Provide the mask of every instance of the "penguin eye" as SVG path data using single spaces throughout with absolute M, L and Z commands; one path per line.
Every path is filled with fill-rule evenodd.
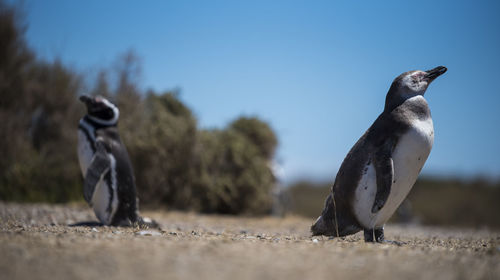
M 420 72 L 414 75 L 414 79 L 416 79 L 419 83 L 424 77 L 424 73 Z

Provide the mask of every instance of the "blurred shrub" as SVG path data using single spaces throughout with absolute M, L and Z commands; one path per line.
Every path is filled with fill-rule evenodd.
M 254 146 L 258 148 L 258 152 L 262 157 L 271 159 L 274 155 L 277 144 L 277 139 L 274 133 L 269 126 L 265 123 L 254 117 L 248 118 L 240 118 L 235 121 L 231 124 L 229 128 L 239 133 L 251 142 Z
M 143 105 L 144 109 L 142 119 L 131 128 L 120 127 L 124 135 L 129 135 L 124 140 L 130 153 L 135 171 L 141 202 L 153 205 L 165 205 L 179 209 L 191 209 L 191 186 L 194 175 L 192 167 L 194 155 L 194 147 L 196 139 L 196 122 L 189 109 L 182 104 L 173 93 L 165 93 L 157 96 L 150 91 Z
M 79 87 L 79 77 L 56 62 L 52 64 L 36 63 L 30 65 L 29 73 L 26 78 L 24 91 L 17 96 L 23 104 L 19 107 L 0 107 L 0 115 L 3 119 L 0 123 L 0 144 L 5 150 L 4 156 L 1 161 L 2 169 L 0 179 L 0 198 L 7 200 L 20 200 L 33 201 L 44 200 L 52 202 L 61 202 L 81 197 L 78 189 L 80 185 L 81 177 L 75 152 L 76 142 L 75 128 L 82 111 L 76 106 L 75 95 Z
M 275 178 L 272 172 L 270 164 L 275 147 L 265 146 L 259 146 L 255 140 L 245 133 L 251 131 L 272 132 L 268 125 L 254 118 L 246 118 L 242 117 L 230 124 L 229 128 L 222 131 L 214 130 L 201 132 L 196 150 L 200 151 L 197 169 L 199 173 L 195 182 L 195 187 L 202 211 L 236 214 L 241 213 L 261 214 L 270 213 L 272 204 L 272 189 L 275 184 Z M 263 149 L 267 149 L 268 154 L 262 154 Z M 234 129 L 240 125 L 243 129 Z M 208 191 L 206 195 L 199 191 Z
M 294 183 L 287 189 L 290 199 L 290 209 L 291 213 L 312 218 L 316 218 L 321 215 L 324 206 L 324 202 L 326 199 L 330 191 L 330 187 L 331 187 L 329 183 L 314 183 L 306 180 L 302 180 Z
M 73 132 L 81 112 L 75 105 L 76 95 L 80 86 L 79 76 L 58 62 L 50 63 L 37 61 L 27 47 L 23 35 L 25 28 L 16 10 L 8 6 L 2 1 L 0 5 L 0 143 L 1 154 L 0 165 L 0 198 L 6 200 L 61 202 L 81 197 L 78 189 L 81 180 L 75 154 L 76 136 Z
M 500 182 L 495 183 L 481 179 L 466 181 L 455 179 L 424 178 L 417 181 L 417 182 L 407 198 L 411 203 L 412 211 L 417 218 L 426 224 L 439 225 L 447 224 L 461 226 L 486 226 L 500 228 L 500 219 L 497 217 L 500 212 Z
M 94 82 L 89 85 L 84 83 L 83 77 L 58 61 L 51 63 L 37 60 L 27 46 L 24 37 L 25 26 L 16 10 L 0 0 L 0 153 L 0 200 L 62 202 L 82 199 L 81 187 L 82 177 L 79 169 L 76 152 L 77 123 L 85 112 L 85 107 L 76 100 L 85 88 L 90 88 L 89 94 L 106 96 L 117 104 L 121 113 L 119 127 L 121 136 L 129 152 L 135 171 L 139 197 L 142 205 L 155 206 L 210 212 L 237 214 L 267 214 L 271 208 L 271 194 L 275 181 L 269 164 L 272 160 L 277 143 L 276 135 L 267 124 L 255 118 L 240 117 L 223 130 L 197 130 L 196 120 L 189 108 L 182 103 L 177 92 L 156 93 L 152 90 L 145 92 L 138 86 L 141 72 L 140 58 L 132 51 L 126 52 L 117 59 L 110 71 L 103 70 L 98 72 Z

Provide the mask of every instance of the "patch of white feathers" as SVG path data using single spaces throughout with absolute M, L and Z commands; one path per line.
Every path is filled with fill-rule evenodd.
M 95 122 L 102 125 L 112 125 L 116 124 L 119 118 L 119 109 L 113 104 L 107 100 L 103 98 L 101 100 L 105 105 L 113 110 L 114 114 L 114 115 L 113 119 L 109 120 L 105 120 L 92 116 L 88 115 L 89 118 Z
M 368 228 L 378 228 L 383 226 L 394 213 L 402 202 L 406 197 L 413 186 L 431 150 L 434 139 L 434 132 L 432 119 L 430 117 L 425 120 L 414 119 L 411 123 L 411 127 L 399 140 L 392 155 L 394 167 L 394 179 L 391 188 L 390 194 L 383 208 L 378 212 L 374 214 L 371 211 L 374 201 L 377 188 L 376 181 L 376 174 L 374 166 L 370 163 L 365 166 L 366 170 L 359 183 L 356 189 L 353 203 L 356 217 L 363 227 Z M 410 102 L 423 97 L 419 95 L 409 99 L 405 102 Z

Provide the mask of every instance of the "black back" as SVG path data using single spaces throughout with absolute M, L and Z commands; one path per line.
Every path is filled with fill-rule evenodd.
M 345 158 L 338 172 L 331 192 L 325 203 L 325 207 L 322 213 L 327 227 L 330 228 L 330 233 L 334 234 L 335 210 L 333 206 L 333 198 L 335 198 L 335 203 L 337 215 L 337 224 L 340 236 L 352 234 L 362 229 L 354 214 L 353 204 L 355 192 L 361 178 L 367 171 L 367 166 L 378 149 L 388 141 L 392 141 L 395 147 L 403 134 L 409 129 L 411 120 L 416 118 L 421 119 L 431 117 L 427 102 L 422 98 L 409 100 L 400 104 L 390 111 L 384 110 L 370 127 L 356 143 L 351 149 Z
M 137 213 L 136 189 L 134 173 L 130 159 L 127 151 L 121 140 L 116 126 L 110 126 L 106 127 L 102 127 L 95 130 L 96 138 L 104 142 L 107 152 L 112 154 L 116 161 L 116 174 L 118 191 L 117 189 L 119 203 L 118 208 L 112 222 L 113 225 L 118 223 L 123 220 L 128 219 L 132 222 L 136 222 L 138 218 Z

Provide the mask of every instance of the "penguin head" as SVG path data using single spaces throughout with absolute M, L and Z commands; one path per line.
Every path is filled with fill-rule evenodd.
M 430 70 L 422 71 L 420 70 L 410 71 L 403 73 L 394 79 L 386 98 L 386 109 L 392 109 L 406 100 L 412 97 L 419 95 L 424 95 L 429 85 L 433 81 L 438 77 L 446 72 L 447 68 L 443 66 L 439 66 Z
M 87 116 L 93 121 L 99 124 L 104 125 L 114 125 L 117 123 L 119 116 L 119 109 L 112 103 L 106 99 L 100 96 L 94 97 L 90 97 L 85 95 L 81 95 L 79 99 L 86 105 L 87 109 Z

